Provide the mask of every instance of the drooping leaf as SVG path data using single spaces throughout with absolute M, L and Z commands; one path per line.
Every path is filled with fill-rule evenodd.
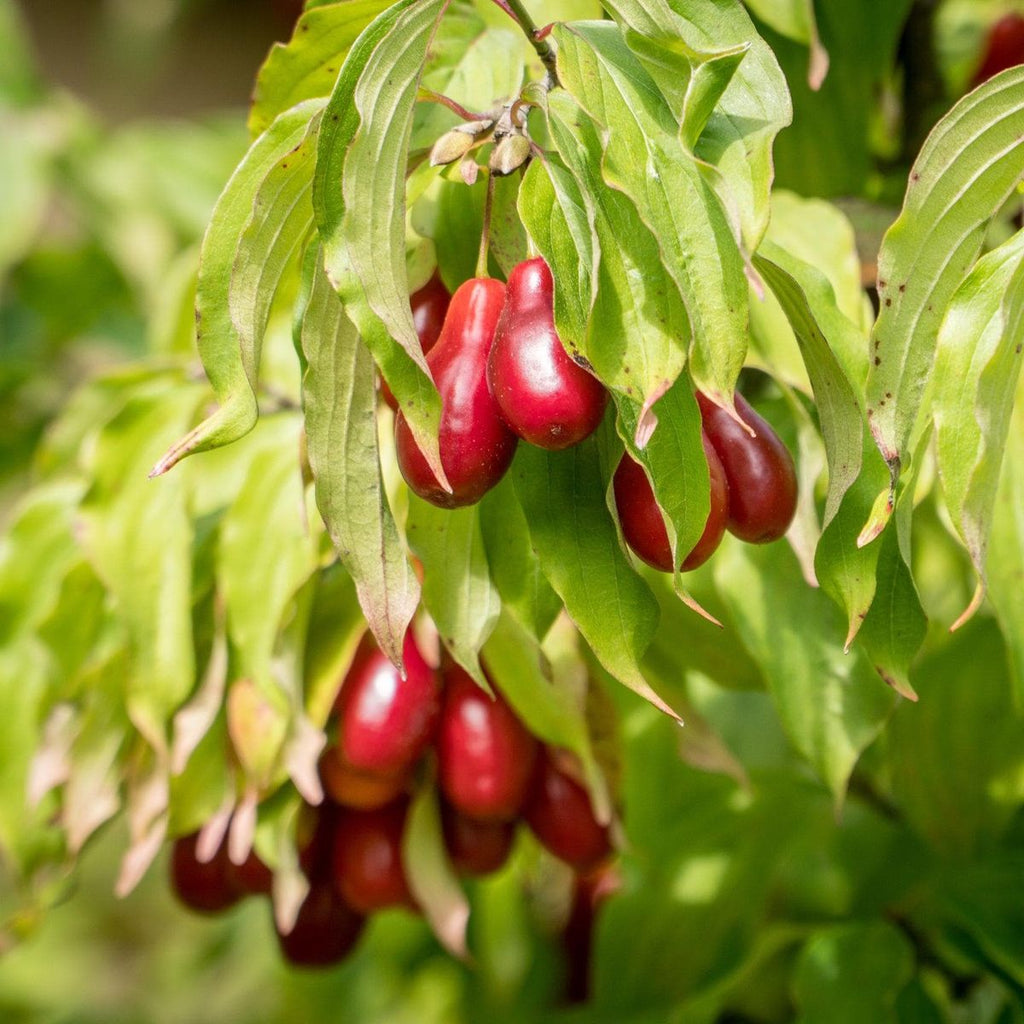
M 417 442 L 438 479 L 445 480 L 436 444 L 440 405 L 413 325 L 405 260 L 405 182 L 408 149 L 419 84 L 428 50 L 448 0 L 400 0 L 368 25 L 350 51 L 326 109 L 320 135 L 314 184 L 314 204 L 328 275 L 403 410 Z
M 783 544 L 742 545 L 727 538 L 715 556 L 714 576 L 728 606 L 730 619 L 763 671 L 790 740 L 832 792 L 837 804 L 842 802 L 850 773 L 862 751 L 875 739 L 891 713 L 895 698 L 882 684 L 861 652 L 843 653 L 841 615 L 825 594 L 807 587 L 791 552 Z
M 934 373 L 934 413 L 937 459 L 947 505 L 953 522 L 968 549 L 979 580 L 974 601 L 964 614 L 969 615 L 978 607 L 984 594 L 986 555 L 1003 454 L 1006 447 L 1024 347 L 1024 232 L 1020 232 L 1009 242 L 981 258 L 954 295 L 939 332 Z
M 707 183 L 693 158 L 677 140 L 675 121 L 656 86 L 612 24 L 588 23 L 568 28 L 556 27 L 560 81 L 601 128 L 601 173 L 607 184 L 628 196 L 658 244 L 662 262 L 683 297 L 693 334 L 691 372 L 699 387 L 711 396 L 728 404 L 746 350 L 747 288 L 743 261 L 733 229 L 716 193 Z
M 610 0 L 604 4 L 619 24 L 627 28 L 627 42 L 635 49 L 669 101 L 680 132 L 704 167 L 702 172 L 728 210 L 735 212 L 748 253 L 756 249 L 768 222 L 770 192 L 773 176 L 772 149 L 776 134 L 790 122 L 792 112 L 786 81 L 769 46 L 762 40 L 740 4 L 725 5 L 712 0 L 658 0 L 657 4 L 628 0 Z
M 642 579 L 634 573 L 619 545 L 613 521 L 604 502 L 606 482 L 602 475 L 596 441 L 589 439 L 562 452 L 550 452 L 525 445 L 520 446 L 511 471 L 515 485 L 543 571 L 598 659 L 613 676 L 667 713 L 672 713 L 644 678 L 638 663 L 656 628 L 658 616 L 657 602 Z
M 1018 67 L 997 76 L 959 101 L 932 131 L 913 167 L 901 215 L 886 234 L 879 254 L 878 289 L 882 307 L 872 335 L 872 359 L 867 382 L 867 409 L 874 438 L 893 475 L 892 489 L 909 454 L 908 445 L 915 427 L 934 362 L 938 330 L 953 294 L 979 253 L 987 225 L 1022 177 L 1024 144 L 1024 70 Z
M 216 205 L 203 242 L 196 296 L 196 335 L 199 352 L 218 403 L 218 409 L 164 453 L 152 472 L 161 475 L 189 454 L 233 442 L 253 428 L 257 418 L 255 367 L 254 352 L 242 353 L 240 334 L 232 321 L 230 300 L 236 255 L 243 236 L 256 221 L 254 205 L 265 180 L 286 160 L 288 154 L 306 138 L 311 118 L 324 106 L 321 100 L 309 100 L 282 114 L 254 143 L 233 174 Z M 269 223 L 275 211 L 265 211 Z
M 308 364 L 303 386 L 308 453 L 315 485 L 317 505 L 343 564 L 355 583 L 360 605 L 380 646 L 396 664 L 401 664 L 402 641 L 419 599 L 419 586 L 409 562 L 384 490 L 379 459 L 373 360 L 322 272 L 314 281 L 302 329 L 302 343 Z
M 345 0 L 345 2 L 328 2 L 304 13 L 296 24 L 289 43 L 275 43 L 259 71 L 254 88 L 248 123 L 250 134 L 255 138 L 264 132 L 278 115 L 303 100 L 329 95 L 349 48 L 367 25 L 388 6 L 387 0 Z
M 501 598 L 491 578 L 480 525 L 478 506 L 449 510 L 441 509 L 411 494 L 405 530 L 410 546 L 423 563 L 424 579 L 422 590 L 423 603 L 436 624 L 443 643 L 458 663 L 482 685 L 486 685 L 479 662 L 479 653 L 498 620 L 501 609 Z
M 657 241 L 638 216 L 635 206 L 621 193 L 606 187 L 599 175 L 601 148 L 598 127 L 569 95 L 557 90 L 548 97 L 549 126 L 569 174 L 562 173 L 549 164 L 553 193 L 549 227 L 544 228 L 542 206 L 526 224 L 551 267 L 556 281 L 581 282 L 575 314 L 583 314 L 588 297 L 585 281 L 591 278 L 594 289 L 590 316 L 580 324 L 573 319 L 573 312 L 555 294 L 556 327 L 569 353 L 585 358 L 605 385 L 647 408 L 673 384 L 685 365 L 691 330 L 677 286 L 664 267 Z M 574 266 L 571 247 L 554 243 L 563 218 L 571 230 L 578 256 Z M 575 195 L 580 195 L 595 242 L 588 251 Z M 584 260 L 596 258 L 600 254 L 595 273 Z

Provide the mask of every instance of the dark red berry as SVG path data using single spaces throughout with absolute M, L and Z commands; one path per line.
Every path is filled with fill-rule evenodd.
M 529 782 L 537 745 L 535 740 L 501 696 L 492 698 L 480 688 L 464 670 L 453 664 L 445 671 L 445 689 L 437 741 L 438 785 L 454 809 L 471 817 L 484 820 L 510 820 L 518 814 Z
M 779 539 L 785 534 L 795 514 L 797 501 L 797 477 L 792 455 L 772 428 L 738 392 L 735 397 L 736 410 L 746 424 L 755 430 L 753 438 L 728 413 L 698 392 L 704 428 L 722 464 L 729 486 L 729 513 L 727 527 L 734 535 L 749 543 L 765 543 Z
M 673 568 L 670 542 L 666 526 L 649 481 L 641 464 L 632 459 L 627 453 L 623 455 L 614 475 L 613 486 L 617 510 L 624 538 L 631 549 L 645 562 L 662 572 L 671 572 Z M 723 467 L 706 435 L 702 431 L 702 441 L 710 478 L 710 510 L 701 536 L 681 564 L 681 571 L 689 571 L 704 563 L 717 548 L 725 532 L 730 494 Z
M 402 839 L 407 813 L 407 801 L 399 800 L 383 808 L 370 811 L 347 811 L 339 819 L 334 839 L 333 874 L 335 885 L 345 901 L 356 910 L 365 914 L 391 906 L 415 907 L 414 900 L 408 885 L 402 861 Z
M 334 835 L 342 810 L 333 803 L 326 801 L 317 806 L 305 804 L 301 809 L 297 831 L 296 842 L 300 865 L 306 877 L 312 881 L 329 880 L 331 876 Z
M 253 848 L 242 863 L 237 865 L 229 861 L 227 869 L 228 880 L 242 896 L 253 895 L 269 895 L 272 889 L 273 873 L 258 855 Z
M 612 851 L 608 828 L 596 820 L 588 793 L 578 782 L 558 766 L 549 751 L 545 750 L 538 759 L 522 814 L 524 821 L 545 848 L 580 872 L 590 871 L 607 859 Z
M 477 278 L 463 283 L 452 298 L 439 340 L 426 358 L 442 401 L 438 440 L 441 463 L 453 492 L 444 491 L 416 443 L 403 414 L 399 412 L 395 425 L 396 453 L 400 469 L 411 490 L 427 501 L 450 509 L 475 503 L 502 478 L 512 461 L 518 439 L 505 424 L 486 383 L 486 364 L 504 299 L 505 285 L 495 279 Z
M 320 777 L 328 797 L 336 803 L 349 808 L 369 810 L 386 805 L 403 793 L 409 784 L 411 772 L 393 776 L 383 776 L 360 772 L 350 767 L 341 760 L 337 747 L 330 747 L 321 755 L 319 766 Z
M 987 36 L 981 62 L 973 78 L 972 84 L 976 86 L 1002 71 L 1020 64 L 1024 63 L 1024 15 L 1016 11 L 1003 15 L 991 28 Z
M 438 716 L 440 696 L 437 674 L 423 659 L 410 629 L 404 638 L 403 657 L 406 673 L 405 679 L 367 632 L 359 647 L 336 700 L 335 709 L 338 715 L 338 738 L 337 755 L 343 764 L 363 774 L 391 777 L 407 773 L 419 758 L 431 740 Z
M 414 323 L 422 351 L 425 355 L 429 353 L 439 337 L 451 297 L 436 272 L 426 284 L 411 295 L 410 300 Z M 397 403 L 386 381 L 381 381 L 381 395 L 391 409 L 397 411 Z
M 238 902 L 242 894 L 230 879 L 226 844 L 222 843 L 210 861 L 204 863 L 197 858 L 198 832 L 179 838 L 173 843 L 170 864 L 171 887 L 178 899 L 190 909 L 204 913 L 215 913 L 225 910 Z
M 293 929 L 286 936 L 275 928 L 283 955 L 294 966 L 316 968 L 329 966 L 342 960 L 355 946 L 364 925 L 364 918 L 349 907 L 329 882 L 321 881 L 312 883 L 310 890 L 301 906 Z
M 608 400 L 608 393 L 597 379 L 568 356 L 555 329 L 553 303 L 554 284 L 550 268 L 541 256 L 518 263 L 509 276 L 505 300 L 488 363 L 488 382 L 506 423 L 520 438 L 543 448 L 557 450 L 574 445 L 592 433 L 600 423 Z
M 506 862 L 513 846 L 515 835 L 515 823 L 510 821 L 483 821 L 466 816 L 445 803 L 442 807 L 442 824 L 446 848 L 452 864 L 459 875 L 480 876 L 495 872 Z

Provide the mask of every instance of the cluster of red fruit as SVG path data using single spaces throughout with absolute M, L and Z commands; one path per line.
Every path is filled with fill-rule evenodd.
M 299 844 L 300 862 L 311 886 L 292 931 L 278 935 L 284 956 L 296 965 L 321 966 L 339 961 L 355 944 L 367 915 L 388 907 L 417 908 L 403 865 L 402 847 L 411 789 L 424 756 L 433 748 L 445 846 L 452 866 L 461 876 L 481 876 L 500 869 L 511 852 L 519 819 L 525 823 L 543 846 L 583 875 L 600 867 L 612 854 L 608 829 L 596 820 L 587 792 L 566 769 L 565 754 L 539 744 L 501 696 L 490 697 L 458 666 L 448 663 L 439 674 L 427 664 L 409 631 L 404 644 L 405 679 L 367 635 L 362 642 L 337 696 L 329 729 L 337 738 L 322 756 L 319 769 L 328 799 L 317 808 L 310 807 Z M 269 893 L 272 875 L 253 853 L 242 867 L 231 864 L 224 844 L 206 864 L 197 859 L 197 835 L 177 840 L 172 857 L 172 886 L 185 905 L 204 912 L 222 911 L 250 893 Z
M 609 395 L 594 376 L 567 355 L 554 326 L 552 273 L 542 257 L 520 263 L 511 271 L 507 286 L 491 278 L 474 278 L 462 284 L 451 299 L 437 277 L 411 297 L 414 322 L 442 401 L 439 440 L 440 460 L 453 490 L 444 491 L 419 449 L 400 410 L 395 421 L 398 464 L 410 488 L 427 501 L 450 508 L 474 503 L 500 480 L 510 465 L 519 439 L 549 450 L 565 449 L 591 435 L 602 419 Z M 680 564 L 683 571 L 698 567 L 715 551 L 726 529 L 751 544 L 772 541 L 782 537 L 795 514 L 797 493 L 796 471 L 791 455 L 772 428 L 737 394 L 735 407 L 751 434 L 732 415 L 697 393 L 703 423 L 702 438 L 710 476 L 711 506 L 702 536 Z M 668 532 L 644 468 L 625 453 L 614 475 L 614 495 L 624 538 L 636 555 L 657 569 L 670 572 L 673 566 Z M 390 392 L 384 391 L 390 405 L 396 407 Z

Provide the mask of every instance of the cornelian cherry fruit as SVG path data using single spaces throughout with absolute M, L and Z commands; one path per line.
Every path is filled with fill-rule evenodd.
M 327 794 L 334 802 L 348 808 L 369 810 L 386 805 L 403 793 L 409 784 L 411 772 L 390 776 L 385 776 L 362 772 L 352 768 L 343 761 L 337 747 L 329 747 L 321 756 L 319 764 L 320 779 Z
M 550 268 L 541 256 L 519 263 L 509 275 L 505 301 L 488 361 L 488 382 L 506 423 L 521 438 L 539 447 L 556 450 L 574 445 L 592 433 L 600 423 L 608 400 L 608 393 L 597 379 L 568 356 L 555 329 L 553 303 L 554 284 Z
M 451 296 L 436 272 L 427 283 L 411 295 L 410 302 L 414 324 L 422 351 L 425 355 L 429 353 L 439 337 Z M 398 404 L 386 381 L 381 381 L 381 396 L 392 410 L 397 411 Z
M 481 821 L 459 812 L 444 802 L 441 811 L 444 840 L 451 863 L 461 876 L 480 876 L 496 872 L 507 860 L 515 840 L 515 823 L 510 821 Z
M 313 883 L 299 910 L 293 929 L 286 935 L 276 929 L 280 948 L 285 958 L 294 966 L 314 968 L 330 966 L 344 958 L 356 944 L 364 925 L 364 918 L 347 905 L 329 882 L 319 881 Z
M 335 701 L 335 710 L 338 715 L 338 736 L 336 756 L 340 764 L 361 775 L 391 778 L 406 775 L 430 742 L 435 728 L 440 704 L 440 689 L 437 675 L 424 659 L 416 644 L 413 634 L 409 629 L 403 643 L 404 680 L 398 669 L 378 647 L 369 632 L 364 636 Z
M 226 844 L 222 843 L 210 860 L 205 862 L 197 859 L 198 832 L 176 839 L 172 847 L 170 865 L 171 888 L 179 900 L 188 908 L 198 912 L 211 914 L 223 911 L 237 903 L 243 894 L 232 881 L 229 875 L 229 863 Z
M 697 397 L 702 416 L 704 429 L 722 464 L 729 487 L 727 530 L 747 543 L 765 543 L 779 539 L 785 534 L 795 514 L 797 501 L 797 480 L 795 464 L 789 451 L 773 429 L 739 393 L 735 394 L 735 407 L 742 420 L 756 432 L 753 437 L 726 411 L 698 392 Z
M 1011 12 L 1002 16 L 989 30 L 980 64 L 972 80 L 972 85 L 978 85 L 1002 71 L 1020 64 L 1024 64 L 1024 14 L 1017 12 Z
M 522 814 L 527 825 L 545 848 L 578 871 L 585 872 L 595 868 L 609 857 L 612 849 L 608 829 L 596 820 L 588 793 L 580 784 L 557 765 L 550 751 L 544 750 L 538 758 Z
M 440 507 L 453 508 L 475 503 L 502 478 L 511 463 L 519 439 L 508 429 L 486 383 L 486 366 L 505 295 L 505 284 L 490 278 L 472 278 L 460 286 L 452 297 L 438 341 L 426 358 L 442 402 L 438 441 L 441 464 L 453 491 L 444 491 L 419 448 L 401 410 L 396 417 L 395 435 L 398 464 L 408 485 L 420 497 Z
M 437 740 L 437 775 L 439 788 L 455 810 L 470 817 L 487 821 L 511 820 L 519 813 L 530 780 L 537 743 L 509 706 L 500 696 L 491 697 L 481 689 L 463 669 L 453 664 L 445 670 L 445 688 Z
M 334 835 L 333 869 L 334 884 L 347 904 L 364 915 L 391 906 L 415 907 L 402 862 L 402 839 L 407 813 L 407 801 L 399 800 L 385 807 L 370 811 L 347 811 L 338 822 Z
M 671 572 L 673 568 L 671 548 L 667 529 L 652 488 L 643 467 L 626 453 L 622 458 L 613 476 L 613 487 L 618 515 L 626 543 L 646 563 L 663 572 Z M 730 492 L 723 467 L 706 434 L 702 432 L 702 441 L 710 478 L 710 510 L 701 536 L 681 564 L 681 571 L 689 571 L 704 563 L 717 548 L 725 531 L 730 499 Z

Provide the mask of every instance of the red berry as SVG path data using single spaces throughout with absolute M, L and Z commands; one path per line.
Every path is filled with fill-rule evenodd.
M 253 848 L 241 865 L 237 865 L 228 861 L 227 874 L 229 883 L 243 896 L 252 895 L 269 895 L 272 889 L 273 873 L 258 855 Z
M 438 785 L 454 809 L 471 817 L 484 820 L 510 820 L 518 814 L 529 782 L 537 743 L 506 702 L 499 695 L 492 699 L 459 666 L 451 665 L 445 672 L 445 691 L 437 738 Z
M 414 901 L 406 878 L 402 861 L 402 839 L 407 813 L 407 801 L 399 800 L 383 808 L 370 811 L 351 811 L 344 813 L 337 825 L 334 840 L 333 873 L 335 885 L 348 905 L 365 914 L 391 906 L 414 907 Z
M 1017 12 L 1011 12 L 1000 18 L 989 30 L 981 63 L 973 78 L 973 85 L 978 85 L 992 77 L 996 74 L 1009 68 L 1024 63 L 1024 15 Z
M 414 323 L 422 351 L 425 355 L 430 352 L 439 337 L 445 316 L 451 297 L 436 272 L 425 285 L 411 295 L 410 300 Z M 381 381 L 381 395 L 392 410 L 397 411 L 398 404 L 386 382 Z
M 608 393 L 598 380 L 568 356 L 555 329 L 553 307 L 553 281 L 550 269 L 541 256 L 517 264 L 509 276 L 505 300 L 488 363 L 488 382 L 506 423 L 520 438 L 540 447 L 556 450 L 574 445 L 592 433 L 600 423 L 608 400 Z
M 293 929 L 286 936 L 277 931 L 280 948 L 285 958 L 295 966 L 316 968 L 335 964 L 345 957 L 356 944 L 364 924 L 364 918 L 348 907 L 330 883 L 322 881 L 313 883 L 300 909 Z
M 395 425 L 396 453 L 400 469 L 410 488 L 419 496 L 440 507 L 453 508 L 475 503 L 502 478 L 512 461 L 518 439 L 505 424 L 486 382 L 486 365 L 505 294 L 505 285 L 495 279 L 477 278 L 463 283 L 453 296 L 437 343 L 426 358 L 442 401 L 438 441 L 441 462 L 453 493 L 443 490 L 414 439 L 403 414 L 399 412 Z
M 524 820 L 544 847 L 577 870 L 583 872 L 592 870 L 608 858 L 612 850 L 608 829 L 596 821 L 588 793 L 577 781 L 558 767 L 548 751 L 544 751 L 538 759 L 533 778 L 522 813 Z
M 445 803 L 442 807 L 442 821 L 445 843 L 451 863 L 460 875 L 480 876 L 495 872 L 506 862 L 513 846 L 515 835 L 515 823 L 504 821 L 483 821 L 466 816 Z
M 627 453 L 623 455 L 614 475 L 613 484 L 616 506 L 624 537 L 630 548 L 645 562 L 662 572 L 672 572 L 673 565 L 667 529 L 652 488 L 641 464 L 632 459 Z M 681 564 L 681 571 L 689 571 L 704 563 L 717 548 L 725 531 L 730 497 L 724 470 L 706 434 L 702 432 L 702 441 L 710 478 L 710 508 L 702 535 Z
M 303 805 L 298 825 L 296 841 L 300 865 L 307 878 L 313 882 L 329 879 L 331 875 L 334 833 L 342 811 L 337 806 L 329 802 L 325 802 L 317 806 Z
M 339 717 L 337 756 L 344 765 L 366 775 L 392 777 L 406 774 L 421 755 L 430 741 L 436 724 L 440 697 L 437 676 L 421 655 L 410 629 L 404 638 L 403 653 L 406 675 L 405 679 L 367 633 L 344 680 L 334 705 Z
M 779 539 L 785 534 L 795 514 L 797 501 L 797 484 L 796 469 L 789 450 L 768 423 L 737 393 L 735 397 L 736 412 L 756 432 L 753 438 L 725 411 L 698 392 L 704 428 L 722 464 L 729 486 L 729 513 L 727 527 L 734 535 L 749 543 L 765 543 Z
M 327 795 L 338 804 L 349 808 L 369 810 L 386 805 L 403 793 L 409 783 L 411 772 L 395 776 L 382 776 L 360 772 L 346 765 L 339 756 L 338 748 L 330 747 L 322 754 L 319 764 L 320 777 Z
M 242 894 L 230 880 L 226 844 L 222 843 L 210 861 L 202 863 L 197 856 L 198 832 L 177 839 L 173 844 L 170 865 L 171 886 L 175 894 L 184 905 L 193 910 L 204 913 L 216 913 L 227 909 L 239 901 Z

